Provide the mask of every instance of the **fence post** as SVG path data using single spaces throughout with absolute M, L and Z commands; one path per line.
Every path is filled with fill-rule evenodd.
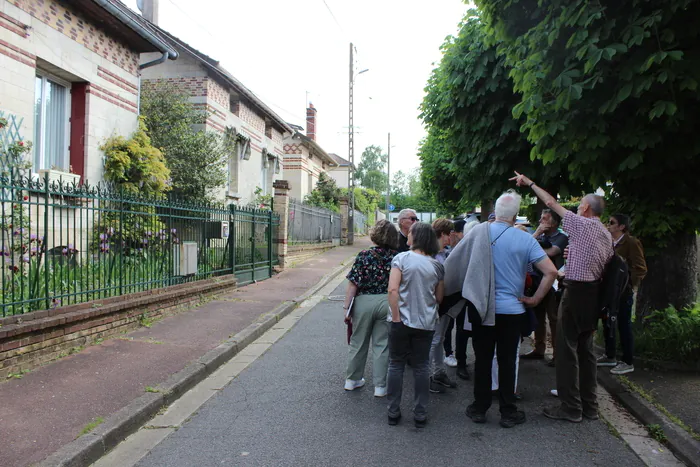
M 268 261 L 268 276 L 271 277 L 273 273 L 272 268 L 273 259 L 272 261 L 272 250 L 273 252 L 272 244 L 273 238 L 272 240 L 273 220 L 273 212 L 271 209 L 268 213 L 268 226 L 267 233 L 268 231 L 267 239 L 268 253 L 267 251 Z
M 235 274 L 235 256 L 237 232 L 236 217 L 236 204 L 229 204 L 230 217 L 229 222 L 229 263 L 231 270 L 231 274 Z
M 252 227 L 252 232 L 250 240 L 251 256 L 252 260 L 251 281 L 255 282 L 256 264 L 257 266 L 256 255 L 256 244 L 255 240 L 256 234 L 256 227 L 257 209 L 253 208 L 251 209 Z
M 43 242 L 44 246 L 48 244 L 49 203 L 50 194 L 49 179 L 48 173 L 46 172 L 44 180 L 45 185 L 44 214 L 44 235 Z M 46 302 L 46 310 L 50 309 L 51 305 L 51 299 L 49 295 L 49 270 L 47 258 L 48 255 L 45 254 L 44 267 L 45 292 Z
M 275 253 L 278 257 L 278 266 L 280 270 L 284 270 L 286 266 L 287 247 L 287 243 L 289 223 L 289 192 L 291 188 L 288 180 L 277 180 L 273 182 L 274 194 L 274 200 L 273 204 L 275 213 L 279 216 L 279 224 L 277 232 L 277 238 L 273 239 L 276 246 Z
M 348 245 L 348 236 L 349 204 L 349 197 L 340 197 L 340 206 L 341 228 L 341 245 Z

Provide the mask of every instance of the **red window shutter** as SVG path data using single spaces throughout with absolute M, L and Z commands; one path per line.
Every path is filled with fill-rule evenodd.
M 71 89 L 70 152 L 70 164 L 74 173 L 79 174 L 82 180 L 85 180 L 86 136 L 87 98 L 87 92 L 89 83 L 73 83 Z

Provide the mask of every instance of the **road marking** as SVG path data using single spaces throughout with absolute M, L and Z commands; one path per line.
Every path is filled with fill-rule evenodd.
M 604 420 L 608 422 L 639 458 L 649 467 L 685 467 L 683 463 L 676 458 L 670 451 L 650 436 L 643 425 L 624 409 L 620 407 L 603 387 L 598 385 L 598 397 L 600 413 Z
M 345 279 L 345 273 L 341 273 L 313 295 L 305 300 L 294 310 L 270 329 L 204 380 L 199 383 L 167 408 L 163 413 L 156 416 L 137 431 L 92 465 L 96 467 L 130 467 L 135 465 L 155 447 L 184 424 L 198 411 L 200 407 L 237 377 L 243 370 L 261 356 L 276 342 L 281 338 L 307 313 L 337 288 Z M 242 452 L 241 456 L 248 456 L 249 452 Z

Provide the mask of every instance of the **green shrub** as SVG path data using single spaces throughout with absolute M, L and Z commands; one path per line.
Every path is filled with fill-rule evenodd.
M 669 307 L 664 310 L 656 311 L 644 319 L 642 326 L 635 328 L 635 351 L 640 355 L 652 359 L 674 361 L 685 363 L 695 363 L 700 361 L 700 304 L 696 304 L 694 307 L 678 311 L 674 307 Z

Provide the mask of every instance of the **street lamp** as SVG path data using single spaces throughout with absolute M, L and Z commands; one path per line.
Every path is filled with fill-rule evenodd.
M 352 42 L 350 44 L 349 79 L 349 159 L 350 165 L 348 175 L 348 183 L 350 195 L 350 206 L 348 214 L 348 221 L 347 244 L 351 246 L 354 242 L 354 209 L 355 205 L 354 194 L 355 181 L 354 176 L 354 125 L 353 121 L 354 117 L 354 108 L 353 104 L 354 96 L 354 81 L 357 76 L 370 70 L 364 69 L 354 74 L 353 54 L 354 48 Z

